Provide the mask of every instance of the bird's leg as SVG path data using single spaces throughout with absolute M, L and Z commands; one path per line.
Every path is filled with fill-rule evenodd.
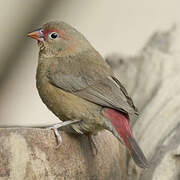
M 93 154 L 94 156 L 97 155 L 98 151 L 96 140 L 95 141 L 94 135 L 90 134 L 88 134 L 88 138 L 92 148 Z
M 57 139 L 57 147 L 55 148 L 59 148 L 62 142 L 62 138 L 58 130 L 58 128 L 64 127 L 69 125 L 72 124 L 82 121 L 80 120 L 68 120 L 70 121 L 61 122 L 49 127 L 48 128 L 48 129 L 52 129 L 53 130 L 55 135 Z

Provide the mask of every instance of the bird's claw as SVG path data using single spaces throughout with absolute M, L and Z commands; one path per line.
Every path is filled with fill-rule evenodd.
M 89 134 L 88 137 L 89 140 L 92 148 L 93 155 L 96 156 L 98 152 L 98 149 L 96 141 L 93 135 L 91 134 Z
M 56 148 L 57 150 L 60 146 L 62 142 L 62 138 L 57 128 L 54 128 L 53 130 L 55 135 L 57 139 L 57 144 Z
M 52 129 L 53 130 L 55 135 L 57 139 L 57 144 L 56 148 L 57 150 L 60 146 L 62 142 L 62 138 L 58 130 L 58 128 L 66 126 L 72 124 L 79 122 L 81 121 L 79 120 L 68 120 L 70 121 L 61 122 L 47 128 L 48 129 Z

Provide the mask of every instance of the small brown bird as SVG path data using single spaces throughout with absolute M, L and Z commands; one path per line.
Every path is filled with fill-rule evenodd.
M 38 65 L 36 78 L 38 91 L 41 98 L 47 106 L 62 122 L 52 127 L 54 130 L 60 145 L 61 138 L 57 130 L 57 128 L 68 125 L 72 127 L 77 133 L 86 134 L 91 137 L 101 130 L 105 129 L 111 131 L 118 140 L 125 144 L 135 162 L 140 168 L 148 168 L 148 163 L 143 153 L 133 137 L 129 122 L 130 116 L 136 118 L 138 117 L 138 112 L 134 105 L 132 100 L 128 95 L 125 89 L 114 75 L 111 69 L 102 57 L 92 46 L 84 36 L 71 26 L 63 22 L 48 22 L 39 29 L 28 34 L 28 36 L 37 40 L 40 49 Z

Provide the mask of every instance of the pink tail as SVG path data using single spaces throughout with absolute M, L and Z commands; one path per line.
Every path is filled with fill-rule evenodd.
M 115 129 L 118 133 L 120 137 L 121 137 L 123 141 L 130 153 L 134 161 L 139 167 L 143 168 L 147 168 L 148 166 L 148 162 L 145 157 L 142 151 L 138 145 L 136 141 L 133 137 L 132 131 L 129 124 L 129 120 L 127 116 L 120 112 L 113 109 L 108 108 L 104 108 L 104 114 L 110 121 Z

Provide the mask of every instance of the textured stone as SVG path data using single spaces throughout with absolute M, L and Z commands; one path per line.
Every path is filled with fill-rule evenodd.
M 180 180 L 180 164 L 179 155 L 174 154 L 179 154 L 180 136 L 180 82 L 179 84 L 180 76 L 180 27 L 173 26 L 168 30 L 154 33 L 145 46 L 136 56 L 132 57 L 118 56 L 119 55 L 109 57 L 108 61 L 112 66 L 119 79 L 123 80 L 135 103 L 140 111 L 140 117 L 136 122 L 132 122 L 133 126 L 133 131 L 136 136 L 138 142 L 148 158 L 150 162 L 150 167 L 146 170 L 138 169 L 131 161 L 128 165 L 128 180 Z
M 21 128 L 15 129 L 9 128 L 0 130 L 0 180 L 16 180 L 14 179 L 23 180 L 63 180 L 67 179 L 82 180 L 87 179 L 96 180 L 117 180 L 125 178 L 125 163 L 120 163 L 126 161 L 124 148 L 119 143 L 109 132 L 104 131 L 99 133 L 96 137 L 98 149 L 98 154 L 94 156 L 89 142 L 87 136 L 75 136 L 61 132 L 63 142 L 60 148 L 56 150 L 56 140 L 53 131 L 44 129 L 32 129 Z

